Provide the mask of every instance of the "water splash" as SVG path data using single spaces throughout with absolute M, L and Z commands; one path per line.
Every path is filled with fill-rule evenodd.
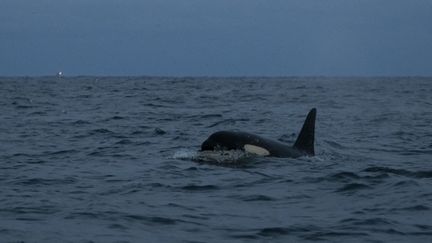
M 175 152 L 173 156 L 174 159 L 190 160 L 198 162 L 214 163 L 221 164 L 231 164 L 242 163 L 249 159 L 256 157 L 255 155 L 246 152 L 241 150 L 231 150 L 225 151 L 221 150 L 211 151 L 197 151 L 185 149 L 180 150 Z
M 183 149 L 176 151 L 172 157 L 173 159 L 190 160 L 191 160 L 197 156 L 198 152 L 193 150 L 187 149 Z

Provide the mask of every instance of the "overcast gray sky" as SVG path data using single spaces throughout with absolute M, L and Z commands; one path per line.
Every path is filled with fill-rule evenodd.
M 239 76 L 344 75 L 412 75 L 432 76 L 432 0 L 0 0 L 0 75 L 50 75 L 62 70 L 67 75 L 181 75 Z

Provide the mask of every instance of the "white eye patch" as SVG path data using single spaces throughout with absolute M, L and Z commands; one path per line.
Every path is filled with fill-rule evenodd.
M 257 146 L 249 144 L 245 144 L 244 146 L 244 150 L 249 153 L 255 154 L 261 156 L 266 156 L 270 155 L 270 153 L 267 149 Z

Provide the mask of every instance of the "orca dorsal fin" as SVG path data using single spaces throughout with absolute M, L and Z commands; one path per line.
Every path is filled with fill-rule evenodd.
M 302 128 L 295 143 L 293 147 L 294 147 L 308 154 L 309 155 L 315 155 L 314 150 L 314 140 L 315 128 L 316 112 L 316 108 L 312 108 L 314 109 L 311 109 L 306 118 Z

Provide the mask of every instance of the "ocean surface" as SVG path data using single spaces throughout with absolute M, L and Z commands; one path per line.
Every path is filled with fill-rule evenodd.
M 0 77 L 0 242 L 432 242 L 432 78 L 204 78 L 98 77 Z M 202 142 L 212 133 L 219 130 L 238 130 L 253 133 L 290 144 L 294 142 L 308 111 L 315 107 L 317 111 L 315 157 L 302 157 L 297 159 L 260 157 L 222 163 L 197 160 L 196 155 Z

